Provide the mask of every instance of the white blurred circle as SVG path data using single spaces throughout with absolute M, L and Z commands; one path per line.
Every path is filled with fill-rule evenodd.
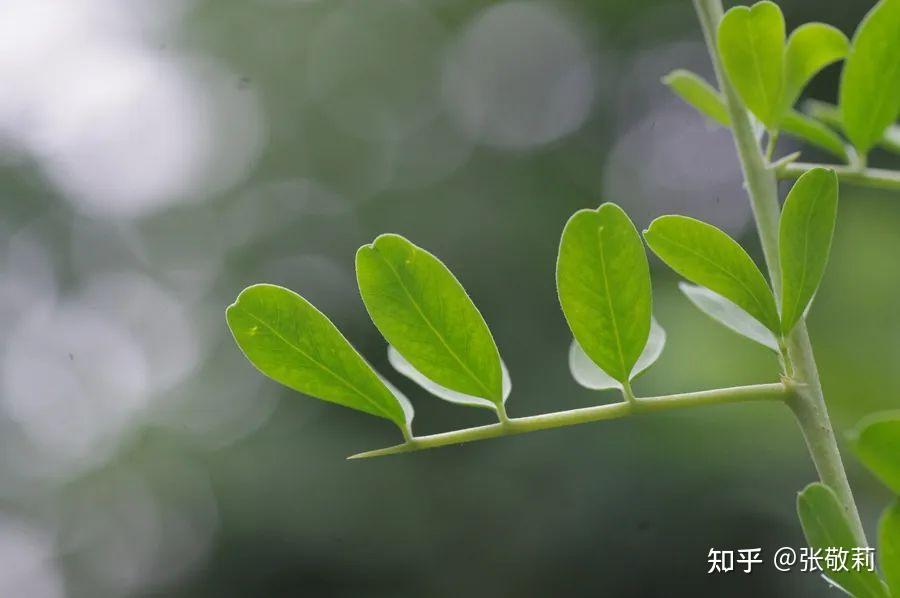
M 78 297 L 82 305 L 127 330 L 139 347 L 148 368 L 147 391 L 154 394 L 164 393 L 183 380 L 196 366 L 200 358 L 200 347 L 188 310 L 176 297 L 146 276 L 131 272 L 127 273 L 110 274 L 93 278 Z
M 55 559 L 55 546 L 51 535 L 23 522 L 11 519 L 0 514 L 0 596 L 8 597 L 47 598 L 64 598 L 65 594 L 63 577 L 57 566 Z
M 311 94 L 336 125 L 349 134 L 365 138 L 394 138 L 438 111 L 440 66 L 444 35 L 442 25 L 417 2 L 409 0 L 380 0 L 376 2 L 345 2 L 325 18 L 315 31 L 310 41 L 308 80 Z
M 463 33 L 451 52 L 444 71 L 443 96 L 450 111 L 471 138 L 482 143 L 503 148 L 530 148 L 556 140 L 578 129 L 588 117 L 595 94 L 596 83 L 591 52 L 581 32 L 565 15 L 548 4 L 513 1 L 493 6 L 484 11 Z
M 8 348 L 2 359 L 2 406 L 11 420 L 15 421 L 33 443 L 54 459 L 79 467 L 87 467 L 102 461 L 115 449 L 125 428 L 146 403 L 148 386 L 147 362 L 135 338 L 124 328 L 103 315 L 77 304 L 64 304 L 56 309 L 37 309 L 22 320 L 8 335 Z
M 653 218 L 663 214 L 682 214 L 706 220 L 734 234 L 742 232 L 751 217 L 749 204 L 741 191 L 741 176 L 732 140 L 725 129 L 712 130 L 695 114 L 672 99 L 635 122 L 617 141 L 604 166 L 603 195 L 605 200 L 622 203 L 639 228 L 648 225 Z

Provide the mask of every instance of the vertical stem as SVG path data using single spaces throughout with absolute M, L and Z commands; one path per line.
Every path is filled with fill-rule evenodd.
M 781 271 L 778 254 L 778 236 L 780 211 L 776 178 L 760 151 L 746 108 L 725 75 L 717 50 L 716 34 L 723 12 L 721 0 L 693 0 L 720 87 L 723 93 L 732 125 L 732 132 L 773 289 L 777 299 L 781 294 Z M 821 481 L 833 489 L 849 517 L 857 543 L 860 547 L 867 546 L 865 534 L 846 474 L 828 414 L 805 322 L 801 321 L 786 340 L 787 350 L 785 361 L 793 366 L 793 384 L 795 392 L 788 402 L 798 422 Z

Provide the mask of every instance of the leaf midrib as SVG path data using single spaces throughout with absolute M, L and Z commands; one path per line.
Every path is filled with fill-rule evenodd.
M 600 255 L 601 272 L 604 286 L 606 303 L 611 321 L 622 374 L 625 379 L 623 383 L 629 379 L 630 374 L 625 365 L 624 355 L 622 349 L 618 323 L 612 304 L 609 283 L 606 270 L 606 264 L 603 237 L 603 226 L 599 226 L 597 238 Z
M 385 264 L 392 273 L 406 296 L 428 328 L 440 342 L 446 350 L 462 368 L 469 377 L 480 387 L 484 390 L 489 399 L 493 394 L 482 381 L 478 378 L 449 345 L 427 317 L 404 282 L 398 271 L 394 267 L 381 253 L 378 249 L 373 247 L 376 254 Z
M 310 355 L 301 348 L 290 341 L 271 325 L 244 307 L 244 312 L 254 320 L 268 329 L 271 333 L 288 346 L 322 369 L 349 389 L 365 401 L 376 410 L 387 418 L 393 421 L 394 419 L 380 404 L 376 402 L 345 378 L 339 375 L 326 365 Z

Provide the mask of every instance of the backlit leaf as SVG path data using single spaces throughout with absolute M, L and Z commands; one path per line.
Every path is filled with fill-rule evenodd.
M 785 112 L 792 107 L 809 81 L 820 71 L 827 66 L 845 57 L 849 50 L 849 41 L 841 31 L 829 25 L 821 23 L 807 23 L 794 30 L 789 37 L 785 50 L 784 72 L 785 80 L 782 95 L 782 111 Z
M 417 370 L 438 385 L 457 392 L 482 398 L 497 404 L 503 401 L 501 362 L 495 342 L 483 318 L 459 282 L 441 261 L 431 254 L 398 235 L 380 235 L 372 244 L 361 247 L 356 255 L 356 270 L 361 296 L 375 325 L 392 346 Z
M 838 199 L 838 181 L 835 172 L 822 168 L 815 168 L 803 174 L 796 182 L 787 196 L 781 216 L 779 232 L 779 247 L 782 275 L 782 331 L 786 336 L 802 316 L 818 287 L 827 265 L 835 224 Z
M 705 287 L 733 302 L 772 331 L 779 331 L 779 319 L 772 292 L 759 269 L 744 249 L 724 232 L 711 225 L 688 217 L 671 215 L 657 218 L 644 233 L 647 243 L 657 256 L 671 268 L 692 282 Z
M 789 110 L 784 116 L 780 125 L 783 132 L 828 152 L 844 161 L 848 160 L 847 149 L 843 139 L 831 129 L 820 122 L 794 110 Z
M 663 82 L 668 86 L 683 100 L 711 120 L 729 128 L 731 123 L 725 104 L 719 92 L 697 74 L 683 69 L 678 69 L 663 78 Z
M 861 154 L 865 155 L 882 137 L 885 129 L 895 121 L 900 113 L 900 0 L 882 0 L 866 16 L 857 29 L 843 70 L 840 88 L 840 104 L 845 132 Z
M 605 203 L 596 210 L 581 210 L 571 217 L 563 231 L 557 265 L 557 286 L 563 312 L 576 340 L 593 362 L 610 376 L 622 383 L 628 382 L 631 373 L 647 342 L 650 328 L 652 303 L 649 268 L 645 251 L 638 232 L 624 211 L 615 204 Z
M 403 430 L 409 431 L 413 413 L 403 397 L 395 394 L 351 345 L 328 318 L 298 294 L 276 285 L 259 284 L 246 288 L 226 311 L 227 323 L 238 345 L 251 363 L 262 373 L 288 387 L 308 395 L 391 420 Z
M 775 128 L 781 108 L 780 102 L 784 77 L 785 23 L 780 9 L 773 3 L 765 0 L 750 7 L 736 6 L 727 11 L 719 25 L 717 43 L 720 56 L 728 78 L 749 109 L 770 129 Z

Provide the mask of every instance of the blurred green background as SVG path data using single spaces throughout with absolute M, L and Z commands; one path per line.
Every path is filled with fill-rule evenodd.
M 569 334 L 556 300 L 554 270 L 559 234 L 572 211 L 616 200 L 642 227 L 660 213 L 685 213 L 724 227 L 760 256 L 730 137 L 683 107 L 658 81 L 675 66 L 711 73 L 690 3 L 672 1 L 282 0 L 4 0 L 0 27 L 0 596 L 37 598 L 163 596 L 819 596 L 827 591 L 817 575 L 777 573 L 769 561 L 750 574 L 706 575 L 708 549 L 803 546 L 794 511 L 795 492 L 816 476 L 788 410 L 766 405 L 719 407 L 610 422 L 378 460 L 348 463 L 345 456 L 399 441 L 392 424 L 297 395 L 263 378 L 240 356 L 224 324 L 223 310 L 246 284 L 270 281 L 297 290 L 323 309 L 371 362 L 414 401 L 419 435 L 489 422 L 489 414 L 441 403 L 389 369 L 384 342 L 369 321 L 356 291 L 352 266 L 355 249 L 383 232 L 398 232 L 440 256 L 464 283 L 491 327 L 513 379 L 512 417 L 617 400 L 579 388 L 567 373 Z M 844 188 L 831 266 L 811 314 L 810 327 L 829 404 L 841 438 L 868 411 L 896 407 L 900 393 L 900 267 L 900 196 Z M 653 261 L 655 310 L 670 339 L 659 363 L 635 385 L 645 395 L 774 380 L 776 358 L 704 317 L 679 294 L 673 274 Z M 789 29 L 818 18 L 850 32 L 873 2 L 784 0 Z M 870 530 L 888 494 L 845 452 L 852 484 Z M 839 68 L 830 68 L 808 90 L 812 97 L 834 101 Z M 876 154 L 873 163 L 900 168 L 900 161 Z

